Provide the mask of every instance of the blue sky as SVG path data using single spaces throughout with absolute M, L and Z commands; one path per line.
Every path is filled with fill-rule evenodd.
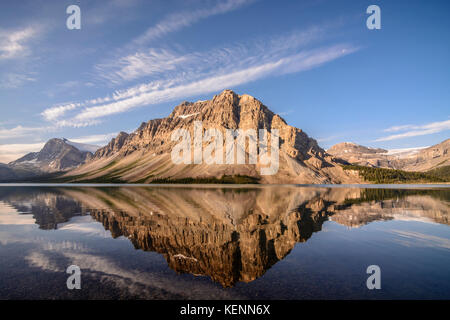
M 0 162 L 8 162 L 30 151 L 36 151 L 51 137 L 65 137 L 78 142 L 103 145 L 120 131 L 133 131 L 144 121 L 169 115 L 174 106 L 185 100 L 192 101 L 208 99 L 224 89 L 232 89 L 241 94 L 247 93 L 259 99 L 273 111 L 282 115 L 289 124 L 301 128 L 326 148 L 338 142 L 350 141 L 369 146 L 392 149 L 429 146 L 450 137 L 450 20 L 448 16 L 450 1 L 332 1 L 194 0 L 172 1 L 118 0 L 102 1 L 26 0 L 0 3 Z M 376 3 L 381 9 L 381 30 L 369 30 L 366 26 L 366 7 Z M 81 30 L 69 30 L 66 26 L 66 8 L 73 3 L 81 8 Z

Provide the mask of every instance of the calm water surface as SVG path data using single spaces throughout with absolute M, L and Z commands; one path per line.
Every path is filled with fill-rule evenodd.
M 403 189 L 387 188 L 306 187 L 282 186 L 252 187 L 191 186 L 187 187 L 163 186 L 120 186 L 98 187 L 78 186 L 50 187 L 2 185 L 0 189 L 0 299 L 344 299 L 450 299 L 450 188 L 411 187 Z M 68 290 L 66 268 L 73 264 L 81 267 L 81 290 Z M 377 264 L 381 269 L 381 290 L 368 290 L 366 267 Z

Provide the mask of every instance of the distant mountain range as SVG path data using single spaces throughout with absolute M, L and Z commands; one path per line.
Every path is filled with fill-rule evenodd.
M 430 147 L 424 148 L 392 150 L 376 149 L 370 148 L 356 144 L 347 142 L 336 144 L 326 151 L 332 155 L 353 164 L 364 166 L 397 169 L 408 171 L 418 171 L 422 172 L 450 165 L 450 138 L 440 143 Z
M 344 170 L 343 165 L 351 164 L 379 168 L 399 169 L 409 171 L 425 171 L 449 165 L 449 151 L 450 139 L 429 148 L 390 151 L 383 149 L 376 149 L 346 142 L 335 145 L 326 151 L 319 146 L 316 141 L 300 129 L 288 125 L 279 115 L 275 114 L 258 100 L 248 95 L 239 95 L 230 90 L 226 90 L 209 100 L 193 102 L 184 102 L 177 106 L 168 117 L 142 123 L 139 128 L 132 133 L 121 132 L 105 146 L 101 147 L 72 142 L 66 139 L 52 139 L 47 142 L 41 151 L 28 154 L 6 165 L 0 163 L 0 181 L 25 180 L 59 172 L 57 182 L 114 182 L 141 183 L 186 181 L 190 182 L 211 180 L 218 181 L 224 177 L 248 177 L 260 183 L 288 183 L 301 184 L 334 183 L 361 183 L 365 180 L 354 170 Z M 185 130 L 193 136 L 195 124 L 199 120 L 202 125 L 202 133 L 209 129 L 215 129 L 223 133 L 230 129 L 254 130 L 265 129 L 270 137 L 276 129 L 279 133 L 279 167 L 275 175 L 261 175 L 261 169 L 264 165 L 259 159 L 256 163 L 234 164 L 196 164 L 174 163 L 171 158 L 171 154 L 178 141 L 172 141 L 172 135 L 179 130 Z M 249 159 L 249 145 L 243 151 Z M 207 144 L 204 140 L 199 143 L 204 148 Z

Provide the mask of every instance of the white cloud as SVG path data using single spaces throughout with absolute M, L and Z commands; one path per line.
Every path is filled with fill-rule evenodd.
M 380 138 L 375 140 L 377 142 L 384 141 L 388 141 L 406 138 L 427 135 L 437 133 L 444 131 L 450 130 L 450 120 L 443 121 L 430 123 L 423 125 L 409 125 L 397 126 L 389 128 L 383 131 L 392 132 L 408 130 L 408 131 L 401 133 L 392 135 L 385 137 Z
M 81 106 L 81 104 L 80 104 L 70 103 L 72 104 L 61 105 L 52 107 L 45 110 L 40 114 L 48 121 L 52 121 L 55 120 L 64 115 L 67 111 L 75 109 L 77 107 Z
M 37 152 L 41 150 L 45 143 L 40 141 L 39 143 L 29 144 L 0 144 L 0 163 L 8 163 L 12 161 L 16 160 L 21 157 L 30 152 Z
M 114 83 L 118 83 L 135 79 L 145 76 L 154 75 L 169 71 L 172 71 L 183 64 L 189 62 L 189 56 L 180 56 L 166 49 L 155 49 L 151 48 L 145 52 L 139 52 L 120 58 L 116 61 L 111 62 L 101 65 L 96 66 L 97 71 L 100 71 L 101 76 Z M 118 66 L 120 69 L 116 70 Z
M 382 130 L 385 132 L 394 132 L 406 130 L 414 128 L 414 126 L 412 125 L 401 125 L 399 126 L 395 126 Z
M 0 60 L 12 59 L 22 57 L 28 55 L 30 52 L 27 42 L 35 36 L 37 32 L 35 28 L 31 27 L 28 27 L 23 29 L 14 31 L 10 30 L 0 30 Z

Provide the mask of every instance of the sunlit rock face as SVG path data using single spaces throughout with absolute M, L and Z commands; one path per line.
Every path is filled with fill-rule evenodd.
M 183 102 L 174 108 L 168 117 L 143 122 L 138 129 L 129 134 L 122 132 L 107 145 L 97 150 L 93 157 L 81 166 L 67 173 L 64 178 L 70 181 L 85 181 L 94 180 L 110 181 L 114 179 L 127 182 L 148 183 L 155 179 L 208 178 L 214 177 L 219 178 L 225 175 L 245 175 L 260 179 L 260 183 L 358 183 L 363 180 L 353 173 L 345 170 L 340 166 L 338 161 L 328 154 L 318 145 L 317 141 L 309 136 L 301 129 L 288 125 L 284 119 L 273 112 L 259 100 L 247 94 L 240 95 L 230 90 L 225 90 L 209 100 L 193 102 Z M 204 161 L 194 164 L 175 164 L 171 158 L 171 153 L 179 142 L 171 139 L 176 130 L 186 130 L 193 139 L 195 123 L 201 123 L 202 133 L 208 129 L 215 129 L 223 135 L 222 147 L 226 148 L 225 133 L 228 129 L 253 130 L 257 134 L 261 128 L 267 133 L 267 141 L 271 141 L 272 133 L 279 132 L 279 155 L 273 160 L 279 164 L 273 174 L 261 174 L 261 168 L 268 166 L 259 160 L 252 164 L 248 159 L 245 164 L 218 162 L 208 164 Z M 243 151 L 247 160 L 249 155 L 248 143 Z M 211 142 L 201 141 L 203 149 Z
M 22 189 L 18 192 L 0 193 L 0 201 L 10 204 L 22 213 L 32 213 L 36 223 L 43 229 L 52 229 L 78 215 L 89 214 L 111 232 L 112 237 L 126 237 L 138 249 L 157 252 L 164 256 L 170 268 L 179 273 L 188 273 L 200 276 L 207 276 L 227 288 L 239 282 L 251 282 L 264 274 L 270 267 L 287 256 L 297 243 L 306 241 L 316 232 L 320 232 L 325 222 L 331 220 L 349 227 L 360 227 L 371 222 L 396 219 L 449 224 L 449 209 L 450 193 L 446 190 L 419 190 L 335 188 L 261 187 L 237 187 L 221 188 L 209 186 L 189 187 L 154 187 L 64 188 Z M 25 198 L 28 204 L 23 206 Z

